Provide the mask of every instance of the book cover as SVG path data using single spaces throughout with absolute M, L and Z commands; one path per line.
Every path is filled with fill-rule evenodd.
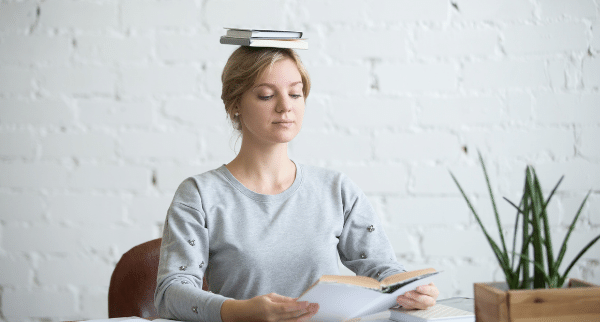
M 303 49 L 308 49 L 308 42 L 303 39 L 288 39 L 246 38 L 240 38 L 224 36 L 221 36 L 220 41 L 221 44 L 227 44 L 244 46 L 257 47 L 271 47 L 280 48 Z
M 324 275 L 298 298 L 298 301 L 306 301 L 319 304 L 319 310 L 312 320 L 325 321 L 347 321 L 387 310 L 396 304 L 396 297 L 419 286 L 429 284 L 440 273 L 431 268 L 396 274 L 386 278 L 380 282 L 372 278 L 360 276 L 342 276 Z

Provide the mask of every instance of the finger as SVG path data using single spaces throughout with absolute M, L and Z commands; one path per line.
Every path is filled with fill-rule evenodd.
M 418 303 L 418 308 L 423 309 L 425 309 L 432 306 L 436 304 L 436 298 L 433 297 L 428 295 L 424 295 L 416 293 L 414 293 L 412 299 L 416 301 Z
M 308 307 L 309 303 L 305 301 L 301 302 L 287 303 L 280 304 L 281 306 L 279 307 L 283 308 L 283 312 L 292 312 L 297 311 L 304 310 Z
M 305 310 L 309 303 L 306 301 L 297 302 L 295 298 L 288 297 L 280 295 L 276 293 L 267 294 L 269 299 L 270 299 L 272 303 L 277 305 L 275 311 L 282 313 L 292 312 L 296 311 Z
M 297 316 L 293 317 L 284 320 L 282 321 L 295 322 L 307 321 L 309 320 L 318 312 L 319 306 L 317 303 L 311 303 L 306 309 L 303 313 Z
M 308 313 L 308 309 L 302 309 L 304 310 L 300 310 L 282 313 L 277 315 L 276 318 L 277 321 L 296 321 L 301 317 Z
M 310 305 L 306 302 L 301 302 L 305 304 L 301 307 L 297 306 L 298 307 L 286 306 L 283 310 L 278 312 L 277 316 L 277 320 L 291 320 L 298 319 L 307 315 L 311 313 L 314 308 L 314 304 Z
M 319 305 L 316 303 L 311 303 L 307 309 L 308 311 L 307 313 L 299 317 L 299 321 L 307 321 L 311 319 L 318 311 L 319 309 Z
M 425 309 L 431 306 L 435 305 L 436 300 L 432 297 L 427 295 L 423 295 L 416 292 L 411 291 L 406 293 L 402 295 L 397 298 L 397 303 L 405 308 L 410 309 Z
M 419 303 L 412 299 L 404 297 L 405 296 L 401 296 L 397 298 L 397 303 L 403 308 L 411 310 L 412 309 L 423 309 Z
M 299 316 L 307 312 L 307 308 L 309 303 L 305 301 L 299 302 L 294 301 L 290 302 L 286 301 L 280 302 L 272 302 L 274 307 L 273 308 L 273 312 L 278 315 L 279 319 L 285 319 Z
M 293 298 L 284 296 L 274 293 L 270 293 L 265 296 L 270 303 L 269 315 L 277 320 L 283 320 L 303 315 L 307 312 L 306 307 L 307 309 L 309 303 L 305 301 L 298 302 Z
M 415 301 L 405 295 L 401 295 L 397 297 L 396 301 L 402 308 L 409 309 L 416 309 L 415 304 L 416 304 Z
M 436 286 L 432 283 L 428 285 L 423 285 L 416 288 L 416 291 L 419 293 L 430 296 L 434 298 L 437 298 L 439 294 L 439 291 Z

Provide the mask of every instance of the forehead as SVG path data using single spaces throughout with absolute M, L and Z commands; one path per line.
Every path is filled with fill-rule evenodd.
M 301 75 L 295 62 L 290 58 L 286 57 L 281 59 L 270 65 L 265 68 L 260 74 L 256 80 L 255 84 L 268 83 L 282 83 L 295 82 L 302 81 Z

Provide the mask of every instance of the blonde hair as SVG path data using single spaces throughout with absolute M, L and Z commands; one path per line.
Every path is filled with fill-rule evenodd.
M 293 49 L 276 48 L 252 47 L 242 46 L 232 53 L 225 66 L 222 73 L 222 93 L 221 98 L 225 106 L 226 112 L 233 126 L 236 130 L 241 131 L 241 126 L 239 118 L 235 117 L 234 112 L 235 107 L 240 101 L 243 94 L 253 86 L 257 79 L 266 69 L 271 67 L 277 61 L 287 58 L 291 59 L 296 65 L 300 73 L 303 85 L 302 91 L 305 101 L 310 91 L 310 78 L 299 57 Z

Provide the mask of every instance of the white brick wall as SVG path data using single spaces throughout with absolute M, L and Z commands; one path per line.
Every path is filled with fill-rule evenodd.
M 454 64 L 431 62 L 423 63 L 417 63 L 409 63 L 397 64 L 383 63 L 377 66 L 376 71 L 379 81 L 379 88 L 383 93 L 390 94 L 413 92 L 417 93 L 427 91 L 439 91 L 443 92 L 456 90 L 457 86 L 457 71 Z
M 25 65 L 38 64 L 63 64 L 67 63 L 70 53 L 71 41 L 66 37 L 50 37 L 43 35 L 32 35 L 26 38 L 16 35 L 6 35 L 3 40 L 0 49 L 0 60 L 5 64 L 21 64 Z
M 533 1 L 525 0 L 509 0 L 505 1 L 485 0 L 457 0 L 452 2 L 454 5 L 457 12 L 457 16 L 462 20 L 482 22 L 482 21 L 491 22 L 520 21 L 526 21 L 533 18 L 536 8 Z
M 498 42 L 499 32 L 487 27 L 482 29 L 441 30 L 416 30 L 414 43 L 415 53 L 415 57 L 430 57 L 428 56 L 440 57 L 493 55 L 498 47 Z
M 482 91 L 491 90 L 510 89 L 514 90 L 521 89 L 542 89 L 548 87 L 549 83 L 545 68 L 545 62 L 541 60 L 514 60 L 502 59 L 501 61 L 495 60 L 490 60 L 465 63 L 463 78 L 463 86 L 468 90 L 477 90 Z
M 39 22 L 42 27 L 63 29 L 74 29 L 80 31 L 100 31 L 106 29 L 116 29 L 119 23 L 118 19 L 119 13 L 118 6 L 118 2 L 112 1 L 106 1 L 102 3 L 96 3 L 84 1 L 58 0 L 43 2 L 39 5 L 41 13 L 39 17 Z
M 312 49 L 299 52 L 312 76 L 313 87 L 308 101 L 303 131 L 290 146 L 291 155 L 296 161 L 342 170 L 366 192 L 381 218 L 399 259 L 409 268 L 432 266 L 447 272 L 438 285 L 443 296 L 472 296 L 472 282 L 502 280 L 502 275 L 480 231 L 448 172 L 453 171 L 489 226 L 494 223 L 483 176 L 477 160 L 477 149 L 485 156 L 495 193 L 516 200 L 522 188 L 525 164 L 534 164 L 546 190 L 551 188 L 563 173 L 566 177 L 550 209 L 555 243 L 559 243 L 583 198 L 591 188 L 591 195 L 577 226 L 566 260 L 600 231 L 600 7 L 598 0 L 379 0 L 244 1 L 240 0 L 122 0 L 100 1 L 68 0 L 0 0 L 0 321 L 50 321 L 104 318 L 107 314 L 107 288 L 112 270 L 122 254 L 135 245 L 160 236 L 165 214 L 177 185 L 186 177 L 212 169 L 233 159 L 237 147 L 220 100 L 220 73 L 232 47 L 217 43 L 226 26 L 296 29 L 305 31 Z M 600 284 L 600 245 L 594 246 L 570 275 Z M 498 204 L 503 222 L 509 229 L 515 211 L 499 198 Z
M 35 20 L 36 16 L 36 10 L 37 4 L 33 1 L 24 1 L 20 2 L 7 2 L 3 3 L 2 10 L 0 10 L 0 29 L 4 31 L 11 30 L 27 30 Z

